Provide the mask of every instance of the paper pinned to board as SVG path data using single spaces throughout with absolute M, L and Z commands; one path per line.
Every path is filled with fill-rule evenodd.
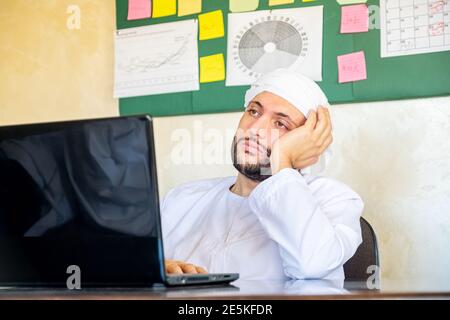
M 257 9 L 259 5 L 259 0 L 228 0 L 230 1 L 229 6 L 229 10 L 232 12 L 242 12 L 253 11 Z
M 199 14 L 199 40 L 208 40 L 216 38 L 224 37 L 224 23 L 223 14 L 221 10 L 217 10 L 206 13 Z
M 224 54 L 216 54 L 214 55 L 206 56 L 200 58 L 200 82 L 203 83 L 221 81 L 225 79 L 225 73 Z
M 128 5 L 128 15 L 127 19 L 130 20 L 135 20 L 147 18 L 150 18 L 151 16 L 152 5 L 151 0 L 129 0 Z
M 415 1 L 413 6 L 413 0 L 406 1 L 380 0 L 380 25 L 381 57 L 392 57 L 446 51 L 450 51 L 450 0 L 428 0 Z
M 178 3 L 178 16 L 183 16 L 190 15 L 198 13 L 202 11 L 202 0 L 179 0 Z
M 177 11 L 177 1 L 175 0 L 153 0 L 153 18 L 163 17 L 168 16 L 175 15 Z
M 341 8 L 341 33 L 351 33 L 368 32 L 369 28 L 369 10 L 366 4 L 362 4 L 357 5 L 345 6 Z
M 341 5 L 358 4 L 363 3 L 367 3 L 367 0 L 337 0 L 337 2 Z
M 121 30 L 116 31 L 115 44 L 115 84 L 114 97 L 119 98 L 167 93 L 199 90 L 198 41 L 197 42 L 198 22 L 194 19 Z
M 344 55 L 338 56 L 338 63 L 339 83 L 353 82 L 367 79 L 366 63 L 364 51 L 356 52 Z
M 252 83 L 263 74 L 279 68 L 287 68 L 303 74 L 316 81 L 322 81 L 323 13 L 323 6 L 312 6 L 303 8 L 268 10 L 263 10 L 252 12 L 228 14 L 228 21 L 227 77 L 226 82 L 227 86 L 247 85 Z
M 275 6 L 279 5 L 290 4 L 294 3 L 294 0 L 269 0 L 269 6 Z

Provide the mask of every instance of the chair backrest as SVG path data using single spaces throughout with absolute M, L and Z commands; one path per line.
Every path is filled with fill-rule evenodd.
M 361 217 L 360 221 L 361 225 L 362 239 L 362 243 L 361 243 L 353 257 L 348 260 L 344 265 L 344 271 L 346 280 L 357 281 L 366 281 L 373 272 L 374 271 L 368 273 L 368 266 L 380 266 L 378 248 L 377 239 L 374 231 L 370 224 L 363 218 Z

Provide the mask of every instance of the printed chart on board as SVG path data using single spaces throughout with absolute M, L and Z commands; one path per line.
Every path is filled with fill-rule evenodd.
M 380 0 L 381 43 L 381 57 L 389 57 L 445 51 L 450 50 L 450 0 Z
M 279 68 L 291 68 L 317 81 L 322 81 L 322 49 L 323 27 L 323 5 L 305 8 L 293 9 L 267 10 L 245 13 L 233 13 L 228 15 L 228 42 L 227 73 L 226 86 L 247 85 L 253 83 L 260 75 Z
M 118 30 L 116 34 L 115 45 L 115 97 L 121 98 L 126 97 L 156 94 L 199 90 L 198 42 L 197 44 L 198 24 L 197 20 L 192 19 L 184 21 L 160 24 L 142 27 Z

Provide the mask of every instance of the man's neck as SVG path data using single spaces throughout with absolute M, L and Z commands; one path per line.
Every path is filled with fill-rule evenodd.
M 230 189 L 230 191 L 240 196 L 244 197 L 248 197 L 253 190 L 260 182 L 252 180 L 240 173 L 239 172 L 235 183 Z

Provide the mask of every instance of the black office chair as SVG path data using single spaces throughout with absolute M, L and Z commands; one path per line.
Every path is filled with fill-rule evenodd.
M 374 231 L 370 224 L 363 218 L 361 217 L 360 221 L 361 225 L 362 239 L 362 243 L 361 243 L 353 257 L 348 260 L 344 265 L 344 271 L 346 280 L 355 281 L 366 281 L 373 272 L 371 273 L 367 271 L 368 267 L 374 265 L 380 267 L 378 248 L 376 236 Z

